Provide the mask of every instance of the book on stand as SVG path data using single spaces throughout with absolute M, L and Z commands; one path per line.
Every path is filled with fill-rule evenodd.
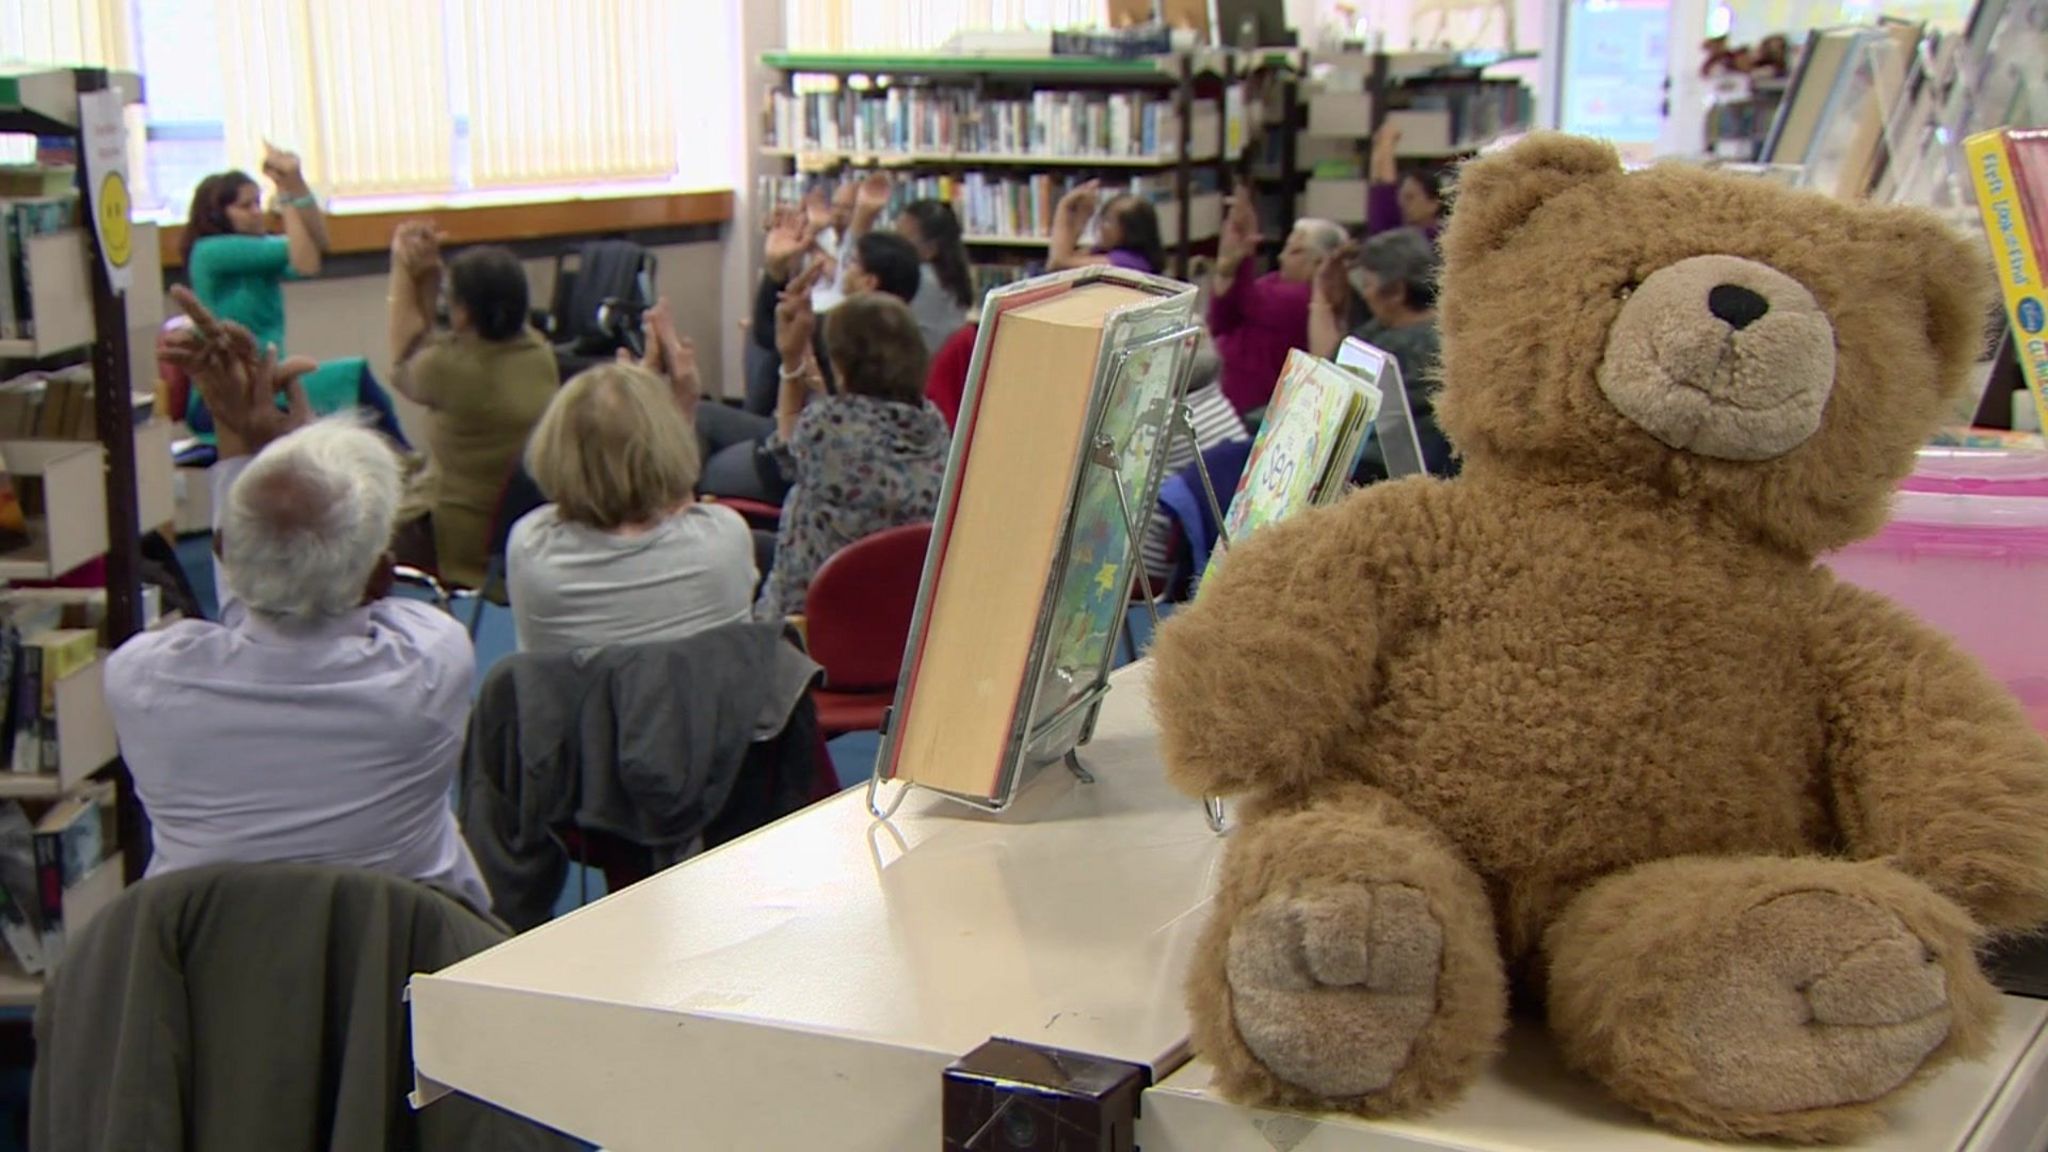
M 1090 734 L 1136 577 L 1139 535 L 1153 501 L 1195 346 L 1194 288 L 1180 282 L 1100 267 L 1018 283 L 990 296 L 984 310 L 904 660 L 904 673 L 886 731 L 876 780 L 903 780 L 983 807 L 1002 808 L 1031 769 L 1066 756 Z
M 2048 237 L 2033 228 L 2027 191 L 2036 193 L 2048 180 L 2048 149 L 2035 133 L 2023 134 L 2016 143 L 2010 131 L 2000 130 L 1970 136 L 1964 150 L 2004 299 L 2011 338 L 2023 381 L 2032 396 L 2044 428 L 2048 426 L 2048 289 L 2042 282 L 2043 269 L 2048 266 Z
M 1227 547 L 1212 556 L 1201 583 L 1227 561 L 1227 548 L 1236 546 L 1264 526 L 1285 519 L 1306 508 L 1330 503 L 1342 495 L 1359 461 L 1383 397 L 1378 387 L 1357 373 L 1297 349 L 1289 355 L 1222 524 Z

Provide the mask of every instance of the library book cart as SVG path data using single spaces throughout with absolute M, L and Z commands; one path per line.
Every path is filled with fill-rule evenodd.
M 118 294 L 108 279 L 93 226 L 94 192 L 85 176 L 81 96 L 115 90 L 126 105 L 141 98 L 138 76 L 103 70 L 0 64 L 0 132 L 35 135 L 40 143 L 37 165 L 0 170 L 0 222 L 5 222 L 1 290 L 10 293 L 0 326 L 0 461 L 25 514 L 26 540 L 16 533 L 0 553 L 0 671 L 8 685 L 0 765 L 0 887 L 15 915 L 0 949 L 0 1010 L 33 1007 L 46 970 L 61 958 L 61 942 L 111 902 L 140 868 L 138 811 L 126 783 L 103 688 L 106 654 L 153 618 L 140 588 L 141 534 L 175 520 L 170 422 L 153 416 L 154 356 L 134 361 L 130 345 L 152 346 L 163 312 L 157 230 L 137 225 L 130 231 L 132 289 Z M 27 1031 L 24 1013 L 0 1013 L 0 1036 L 10 1048 Z M 34 649 L 34 678 L 23 675 L 29 650 Z M 82 579 L 98 563 L 105 581 Z
M 1147 701 L 1149 665 L 1141 661 L 1115 673 L 1088 755 L 1092 783 L 1065 772 L 1041 772 L 1005 813 L 989 816 L 914 789 L 890 819 L 874 820 L 858 787 L 409 986 L 419 1103 L 462 1091 L 618 1152 L 685 1148 L 886 1152 L 947 1148 L 1176 1152 L 1674 1152 L 1715 1147 L 1663 1134 L 1564 1070 L 1543 1036 L 1524 1031 L 1455 1110 L 1427 1121 L 1379 1122 L 1238 1108 L 1210 1091 L 1208 1070 L 1190 1051 L 1182 985 L 1223 847 L 1198 804 L 1165 782 Z M 1869 1148 L 1887 1152 L 2038 1152 L 2048 1144 L 2048 1005 L 2010 996 L 1995 1053 L 1984 1062 L 1953 1068 L 1909 1100 Z M 1095 1132 L 1096 1113 L 1120 1106 L 1125 1118 Z

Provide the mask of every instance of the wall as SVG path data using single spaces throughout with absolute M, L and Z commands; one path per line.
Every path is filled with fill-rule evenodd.
M 291 352 L 320 358 L 367 357 L 379 377 L 388 379 L 391 364 L 386 331 L 386 277 L 382 274 L 326 277 L 288 284 L 285 292 Z M 695 341 L 706 393 L 720 396 L 728 376 L 722 368 L 729 347 L 737 353 L 739 333 L 729 330 L 723 318 L 728 306 L 722 291 L 725 243 L 717 241 L 657 248 L 658 290 L 669 298 L 681 334 Z M 552 297 L 554 262 L 548 259 L 526 261 L 534 306 L 543 308 Z M 399 398 L 407 435 L 418 442 L 424 432 L 419 411 Z M 729 391 L 735 396 L 744 390 L 735 374 Z

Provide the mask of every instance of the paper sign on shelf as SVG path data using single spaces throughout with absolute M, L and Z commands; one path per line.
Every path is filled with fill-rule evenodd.
M 109 281 L 115 293 L 125 293 L 130 286 L 133 239 L 130 192 L 127 176 L 128 153 L 123 96 L 117 89 L 79 94 L 83 142 L 82 155 L 87 175 L 95 234 Z

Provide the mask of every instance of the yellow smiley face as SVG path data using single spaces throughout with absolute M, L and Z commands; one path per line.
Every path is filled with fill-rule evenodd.
M 109 261 L 117 267 L 126 267 L 132 254 L 132 229 L 130 219 L 130 196 L 124 179 L 120 173 L 110 173 L 101 182 L 96 206 L 99 219 L 102 246 Z

